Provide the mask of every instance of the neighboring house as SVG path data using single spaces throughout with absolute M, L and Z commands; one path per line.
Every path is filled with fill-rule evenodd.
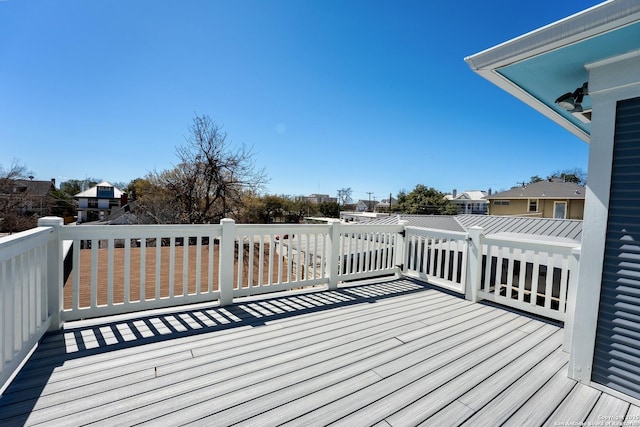
M 78 202 L 78 209 L 77 222 L 80 223 L 105 220 L 109 217 L 113 210 L 118 209 L 127 204 L 127 198 L 126 194 L 108 182 L 104 181 L 89 189 L 78 193 L 74 197 Z
M 13 181 L 12 196 L 16 197 L 19 201 L 18 209 L 20 214 L 34 214 L 40 217 L 48 215 L 52 206 L 51 199 L 51 193 L 56 190 L 54 178 L 49 181 L 37 181 L 31 180 L 17 180 Z
M 358 212 L 374 212 L 376 211 L 376 207 L 379 203 L 377 201 L 367 200 L 358 200 L 355 205 L 355 211 Z
M 556 179 L 550 179 L 515 187 L 506 191 L 495 193 L 487 197 L 489 204 L 489 215 L 495 215 L 532 216 L 546 218 L 573 219 L 583 219 L 586 188 L 581 185 Z
M 7 232 L 20 231 L 34 227 L 37 218 L 53 214 L 56 201 L 52 194 L 55 192 L 55 180 L 47 181 L 41 181 L 4 178 L 0 180 L 0 231 Z
M 376 209 L 379 211 L 385 212 L 389 212 L 397 202 L 396 198 L 391 197 L 388 199 L 384 199 L 376 205 Z
M 480 190 L 470 190 L 459 193 L 454 189 L 452 193 L 445 196 L 451 203 L 457 206 L 458 214 L 486 214 L 487 212 L 488 201 L 486 199 L 488 193 Z
M 581 247 L 577 288 L 570 288 L 565 326 L 566 341 L 570 349 L 568 376 L 578 381 L 635 402 L 640 398 L 640 268 L 640 95 L 640 2 L 636 0 L 616 0 L 605 2 L 577 14 L 481 52 L 465 59 L 473 70 L 546 116 L 589 144 L 589 163 Z

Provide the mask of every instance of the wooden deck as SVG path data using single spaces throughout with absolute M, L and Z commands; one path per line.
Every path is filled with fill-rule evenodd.
M 563 329 L 557 325 L 488 305 L 469 302 L 416 281 L 401 279 L 329 291 L 256 299 L 228 307 L 202 307 L 135 318 L 113 319 L 67 325 L 67 330 L 46 337 L 0 401 L 0 426 L 23 425 L 71 426 L 90 424 L 113 426 L 141 424 L 160 425 L 278 425 L 307 426 L 332 424 L 353 426 L 467 425 L 471 426 L 524 425 L 610 425 L 606 421 L 640 420 L 640 408 L 566 378 L 568 355 L 561 350 Z

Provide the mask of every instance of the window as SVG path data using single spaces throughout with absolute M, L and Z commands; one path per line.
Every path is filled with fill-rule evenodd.
M 538 210 L 538 199 L 529 199 L 528 211 L 531 212 L 537 212 Z
M 494 203 L 494 205 L 501 205 L 506 206 L 510 205 L 510 201 L 508 200 L 496 200 L 492 203 Z
M 568 202 L 555 202 L 554 205 L 554 218 L 559 219 L 566 219 L 567 203 Z

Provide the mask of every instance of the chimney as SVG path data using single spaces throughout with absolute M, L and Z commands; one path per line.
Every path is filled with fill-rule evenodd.
M 55 178 L 52 178 L 51 181 L 52 184 L 55 188 L 56 182 Z
M 122 193 L 120 201 L 120 207 L 122 207 L 128 204 L 128 194 L 126 193 Z
M 452 197 L 455 198 L 457 197 L 457 189 L 453 189 L 452 193 Z

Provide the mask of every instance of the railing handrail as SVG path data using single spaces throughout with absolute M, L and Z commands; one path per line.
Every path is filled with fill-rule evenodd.
M 580 245 L 576 243 L 551 240 L 535 239 L 517 236 L 507 236 L 485 235 L 484 239 L 484 243 L 488 245 L 496 245 L 518 249 L 535 251 L 537 250 L 558 252 L 564 255 L 570 255 L 572 250 Z
M 0 262 L 3 262 L 11 258 L 16 255 L 24 252 L 43 243 L 49 239 L 52 231 L 49 227 L 38 227 L 8 236 L 0 237 L 0 245 L 2 245 L 2 251 L 0 251 Z

